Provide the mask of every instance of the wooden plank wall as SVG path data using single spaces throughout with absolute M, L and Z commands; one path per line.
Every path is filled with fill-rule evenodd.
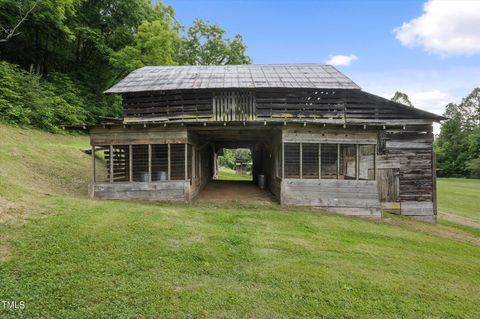
M 296 89 L 275 89 L 260 89 L 255 91 L 255 97 L 257 109 L 257 116 L 259 119 L 264 118 L 279 117 L 287 119 L 294 118 L 339 119 L 376 120 L 395 119 L 393 120 L 406 119 L 414 119 L 423 118 L 419 113 L 413 110 L 377 96 L 358 90 Z
M 168 128 L 160 127 L 134 128 L 114 127 L 109 128 L 95 127 L 90 130 L 90 145 L 111 145 L 109 144 L 117 145 L 140 144 L 175 144 L 188 143 L 187 128 L 185 127 L 166 127 Z
M 197 144 L 193 146 L 195 150 L 195 155 L 193 163 L 194 168 L 193 169 L 194 174 L 191 180 L 190 195 L 190 200 L 197 196 L 198 194 L 205 186 L 211 179 L 212 175 L 213 151 L 211 144 L 204 145 L 202 146 Z
M 240 91 L 236 92 L 228 91 L 214 93 L 213 104 L 213 120 L 218 121 L 250 121 L 255 120 L 256 116 L 255 115 L 256 108 L 255 107 L 255 97 L 252 91 Z
M 373 217 L 381 217 L 381 213 L 376 181 L 350 180 L 323 180 L 301 179 L 288 179 L 282 181 L 281 201 L 282 205 L 322 207 L 333 210 L 341 208 L 340 212 L 350 215 L 355 215 Z
M 127 121 L 160 121 L 183 120 L 230 121 L 249 121 L 269 119 L 282 119 L 287 120 L 302 119 L 360 121 L 420 119 L 432 118 L 418 110 L 409 108 L 380 97 L 355 89 L 304 89 L 266 88 L 264 89 L 215 89 L 181 90 L 127 93 L 123 95 L 124 116 Z
M 213 92 L 206 90 L 198 90 L 192 91 L 186 90 L 182 91 L 175 90 L 171 91 L 166 91 L 144 92 L 123 94 L 123 99 L 124 117 L 154 118 L 158 119 L 162 118 L 166 120 L 171 119 L 199 117 L 211 117 L 212 111 Z
M 268 188 L 273 195 L 280 201 L 281 187 L 281 183 L 282 179 L 281 176 L 282 168 L 281 168 L 282 163 L 281 154 L 282 146 L 281 133 L 279 132 L 272 136 L 272 138 L 268 146 L 268 153 L 266 166 L 267 170 L 267 184 Z M 277 167 L 278 164 L 280 167 Z
M 379 173 L 380 177 L 386 171 L 393 173 L 398 171 L 398 195 L 397 200 L 400 204 L 400 208 L 401 214 L 416 217 L 419 219 L 434 222 L 436 218 L 436 214 L 434 210 L 434 193 L 435 181 L 433 157 L 434 157 L 432 146 L 433 140 L 433 135 L 431 132 L 431 126 L 426 128 L 422 126 L 417 128 L 411 127 L 410 129 L 386 130 L 384 134 L 379 134 L 379 138 L 385 139 L 385 149 L 379 149 L 380 154 L 377 157 L 377 171 L 385 170 Z M 391 188 L 392 177 L 385 181 L 379 180 L 379 190 L 380 194 L 385 194 L 385 190 Z M 385 200 L 383 195 L 381 200 Z
M 186 181 L 161 181 L 163 182 L 142 183 L 144 182 L 132 183 L 124 183 L 120 182 L 116 183 L 97 183 L 90 185 L 90 196 L 101 199 L 133 199 L 159 201 L 170 201 L 183 202 L 188 201 L 190 184 Z

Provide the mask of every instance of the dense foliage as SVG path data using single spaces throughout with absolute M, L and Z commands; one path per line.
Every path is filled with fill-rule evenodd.
M 446 110 L 444 116 L 448 118 L 442 125 L 441 131 L 435 143 L 435 148 L 437 153 L 438 165 L 440 169 L 439 174 L 443 176 L 467 176 L 480 178 L 480 88 L 476 88 L 465 98 L 458 104 L 451 103 L 446 106 Z
M 241 35 L 237 35 L 231 40 L 225 36 L 225 31 L 220 27 L 197 19 L 187 31 L 176 21 L 174 9 L 159 2 L 153 4 L 147 0 L 0 0 L 0 20 L 1 30 L 11 30 L 29 8 L 33 8 L 14 35 L 8 38 L 0 32 L 0 60 L 6 61 L 0 65 L 2 86 L 0 96 L 0 119 L 6 122 L 22 125 L 30 125 L 54 131 L 61 125 L 72 125 L 80 123 L 95 123 L 100 116 L 122 116 L 118 99 L 110 96 L 105 96 L 102 92 L 135 68 L 147 65 L 218 64 L 250 63 Z
M 234 169 L 235 167 L 235 163 L 237 159 L 242 161 L 248 164 L 248 168 L 250 168 L 252 161 L 251 151 L 248 149 L 224 149 L 223 151 L 223 155 L 219 157 L 219 165 L 223 167 L 228 167 L 226 168 Z

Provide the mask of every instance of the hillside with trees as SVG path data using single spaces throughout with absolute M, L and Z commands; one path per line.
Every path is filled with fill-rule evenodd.
M 250 62 L 242 37 L 236 34 L 231 40 L 220 26 L 198 19 L 187 29 L 176 20 L 174 9 L 159 2 L 153 4 L 146 0 L 2 0 L 0 4 L 0 92 L 0 115 L 3 122 L 25 126 L 32 126 L 56 132 L 63 125 L 93 124 L 102 118 L 121 116 L 120 102 L 117 97 L 104 95 L 103 91 L 134 69 L 147 65 L 222 64 L 241 64 Z

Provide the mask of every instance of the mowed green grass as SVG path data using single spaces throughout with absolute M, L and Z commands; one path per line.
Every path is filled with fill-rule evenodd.
M 218 179 L 221 180 L 243 181 L 252 181 L 252 175 L 250 174 L 241 175 L 236 173 L 235 170 L 225 167 L 219 167 Z
M 261 206 L 237 203 L 216 204 L 198 203 L 193 205 L 91 200 L 85 196 L 88 176 L 89 157 L 79 151 L 88 141 L 86 137 L 52 136 L 41 132 L 0 127 L 1 132 L 9 136 L 0 142 L 1 187 L 0 199 L 10 207 L 4 210 L 11 218 L 0 224 L 0 300 L 24 301 L 26 306 L 23 311 L 0 309 L 0 318 L 233 318 L 294 318 L 298 317 L 355 318 L 478 318 L 480 314 L 480 239 L 459 229 L 426 224 L 391 215 L 378 222 L 304 210 L 289 210 L 276 205 Z M 76 178 L 70 187 L 62 181 Z M 29 156 L 36 161 L 21 161 Z M 33 169 L 32 176 L 22 176 Z
M 437 178 L 437 184 L 438 206 L 439 211 L 462 216 L 470 218 L 480 222 L 480 179 L 470 179 L 448 178 Z

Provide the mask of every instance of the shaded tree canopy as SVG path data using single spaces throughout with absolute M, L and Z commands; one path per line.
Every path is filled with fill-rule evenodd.
M 0 41 L 0 61 L 9 62 L 0 64 L 0 73 L 8 75 L 13 86 L 0 88 L 0 99 L 4 104 L 0 111 L 0 120 L 14 124 L 29 125 L 54 130 L 61 124 L 96 123 L 98 116 L 121 116 L 120 99 L 101 93 L 132 70 L 147 65 L 216 64 L 238 64 L 250 62 L 241 36 L 237 35 L 231 40 L 220 26 L 197 20 L 186 31 L 176 19 L 174 9 L 160 2 L 153 4 L 148 0 L 0 0 L 0 40 L 8 37 L 8 41 Z M 36 96 L 40 101 L 46 90 L 58 98 L 64 86 L 71 88 L 68 99 L 49 99 L 57 106 L 46 103 L 41 107 L 33 108 L 36 116 L 49 109 L 53 116 L 47 118 L 49 123 L 28 119 L 35 114 L 27 111 Z M 70 101 L 75 109 L 80 108 L 78 116 L 64 117 L 59 122 L 53 118 L 60 105 Z M 17 84 L 23 81 L 31 83 L 30 101 L 25 95 L 25 91 Z M 32 89 L 36 84 L 40 89 Z

